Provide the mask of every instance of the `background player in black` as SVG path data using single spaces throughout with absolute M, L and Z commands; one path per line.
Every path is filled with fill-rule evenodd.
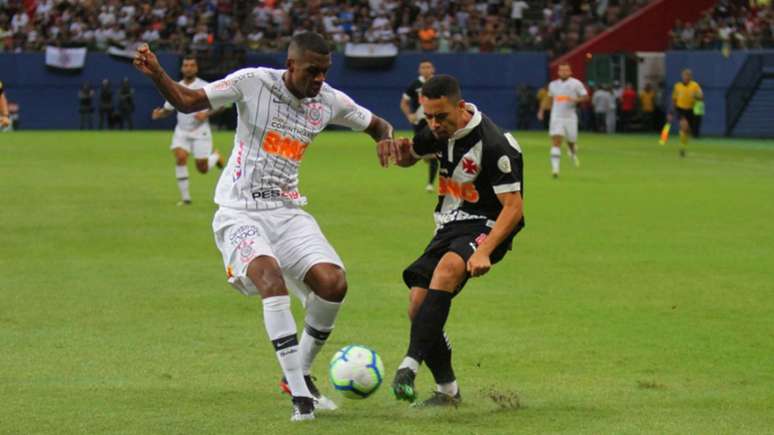
M 400 105 L 401 110 L 413 128 L 415 134 L 422 130 L 427 124 L 423 112 L 420 99 L 422 86 L 428 80 L 435 74 L 435 69 L 433 64 L 428 60 L 422 60 L 419 65 L 418 70 L 419 75 L 407 88 L 402 97 Z M 433 193 L 435 177 L 438 170 L 438 162 L 434 157 L 428 160 L 429 167 L 428 180 L 426 187 L 426 191 Z
M 506 254 L 516 233 L 524 226 L 522 192 L 523 161 L 519 145 L 509 133 L 504 133 L 475 107 L 462 99 L 458 82 L 452 76 L 438 75 L 423 84 L 423 106 L 428 125 L 411 140 L 403 139 L 396 140 L 401 156 L 395 159 L 399 166 L 411 166 L 424 155 L 435 154 L 440 162 L 439 200 L 435 215 L 438 230 L 422 255 L 404 271 L 403 278 L 410 291 L 409 316 L 412 322 L 408 351 L 396 374 L 392 387 L 397 399 L 415 402 L 414 380 L 421 361 L 426 362 L 437 383 L 437 391 L 421 405 L 456 405 L 461 398 L 451 363 L 451 349 L 443 329 L 450 310 L 451 300 L 462 288 L 469 278 L 483 275 Z M 395 144 L 383 140 L 378 146 L 388 149 Z

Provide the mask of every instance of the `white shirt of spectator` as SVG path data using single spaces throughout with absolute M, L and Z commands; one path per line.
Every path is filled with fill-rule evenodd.
M 175 129 L 175 134 L 192 135 L 200 135 L 206 131 L 207 134 L 211 133 L 210 128 L 209 120 L 199 121 L 195 119 L 195 113 L 187 113 L 177 112 L 177 123 Z M 177 82 L 188 89 L 200 89 L 205 87 L 209 83 L 197 77 L 190 83 L 185 83 L 184 80 Z M 173 111 L 176 109 L 166 100 L 162 108 L 169 111 Z
M 29 18 L 26 12 L 18 12 L 12 17 L 11 24 L 11 28 L 14 33 L 22 32 L 29 22 Z
M 319 94 L 313 98 L 297 99 L 287 88 L 282 77 L 286 71 L 266 68 L 247 68 L 234 72 L 223 79 L 209 84 L 204 88 L 211 106 L 215 109 L 230 103 L 236 103 L 238 119 L 233 149 L 228 164 L 219 180 L 215 195 L 215 202 L 223 207 L 252 210 L 275 208 L 287 205 L 305 205 L 307 200 L 298 191 L 298 173 L 304 152 L 315 137 L 329 124 L 341 125 L 360 132 L 368 127 L 372 118 L 371 112 L 355 103 L 349 96 L 324 83 Z
M 587 95 L 587 91 L 580 81 L 572 77 L 566 80 L 556 79 L 549 84 L 548 91 L 553 100 L 553 104 L 551 110 L 551 119 L 577 119 L 576 108 L 577 105 L 576 100 L 580 97 Z
M 524 10 L 529 8 L 528 4 L 523 1 L 514 1 L 511 6 L 511 19 L 522 19 Z

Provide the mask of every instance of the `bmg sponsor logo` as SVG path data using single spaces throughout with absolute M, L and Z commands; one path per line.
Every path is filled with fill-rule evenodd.
M 235 230 L 229 237 L 229 242 L 234 246 L 239 244 L 243 240 L 257 236 L 260 233 L 257 227 L 253 225 L 242 225 Z

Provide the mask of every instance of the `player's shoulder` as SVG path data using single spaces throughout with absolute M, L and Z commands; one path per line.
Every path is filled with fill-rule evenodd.
M 228 74 L 224 80 L 230 81 L 232 85 L 236 84 L 243 81 L 264 81 L 272 79 L 276 70 L 262 67 L 249 67 L 245 68 L 239 69 Z
M 338 105 L 350 105 L 354 103 L 352 98 L 344 92 L 334 87 L 327 82 L 324 82 L 319 94 L 320 100 L 326 104 L 333 106 Z
M 492 120 L 482 113 L 481 116 L 481 121 L 478 128 L 484 150 L 489 149 L 497 150 L 501 153 L 505 150 L 513 149 L 514 150 L 521 154 L 521 149 L 518 143 L 511 133 L 503 130 L 495 123 Z

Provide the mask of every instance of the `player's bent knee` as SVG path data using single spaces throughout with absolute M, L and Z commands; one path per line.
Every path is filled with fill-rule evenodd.
M 247 271 L 247 275 L 258 290 L 262 298 L 287 295 L 287 290 L 281 270 L 278 264 L 274 258 L 266 256 L 260 256 L 252 260 L 248 266 Z
M 462 258 L 458 254 L 449 252 L 445 255 L 435 268 L 431 282 L 431 288 L 438 290 L 442 290 L 451 292 L 455 291 L 464 278 L 466 271 L 466 265 Z
M 338 266 L 331 264 L 319 264 L 312 267 L 308 273 L 305 281 L 315 293 L 321 298 L 327 301 L 334 302 L 340 302 L 345 298 L 348 287 L 344 271 Z

